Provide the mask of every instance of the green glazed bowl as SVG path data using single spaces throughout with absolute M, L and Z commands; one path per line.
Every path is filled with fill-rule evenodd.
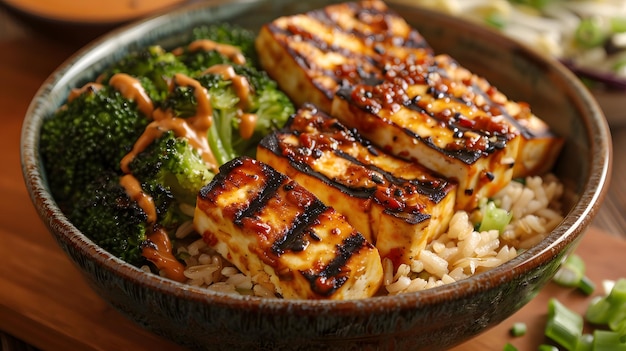
M 444 349 L 469 339 L 504 320 L 531 300 L 551 278 L 564 258 L 578 243 L 599 207 L 607 188 L 611 158 L 611 140 L 606 120 L 592 96 L 573 74 L 557 62 L 494 32 L 444 15 L 392 2 L 387 3 L 422 33 L 437 52 L 450 54 L 466 67 L 484 77 L 513 99 L 529 102 L 535 113 L 547 121 L 556 133 L 566 138 L 564 149 L 554 170 L 566 186 L 566 217 L 542 242 L 503 265 L 465 280 L 420 292 L 354 301 L 298 301 L 227 295 L 181 284 L 143 271 L 116 258 L 93 243 L 68 221 L 51 196 L 38 151 L 41 122 L 63 104 L 70 89 L 90 81 L 105 67 L 131 51 L 158 42 L 167 48 L 182 44 L 189 36 L 190 29 L 198 25 L 218 21 L 228 21 L 255 29 L 280 15 L 297 13 L 328 5 L 327 1 L 259 0 L 260 1 L 198 3 L 121 28 L 93 42 L 69 59 L 49 77 L 35 96 L 24 120 L 21 147 L 24 179 L 36 209 L 58 243 L 80 269 L 95 291 L 113 306 L 147 329 L 193 349 L 230 350 L 240 349 L 357 350 L 365 349 L 430 350 Z

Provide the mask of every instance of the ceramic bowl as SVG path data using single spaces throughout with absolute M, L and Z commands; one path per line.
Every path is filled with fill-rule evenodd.
M 566 186 L 566 215 L 561 224 L 537 245 L 495 269 L 458 282 L 416 293 L 349 301 L 299 301 L 227 295 L 185 285 L 147 273 L 116 258 L 94 244 L 72 225 L 59 209 L 51 196 L 38 152 L 41 122 L 63 103 L 70 89 L 91 80 L 106 66 L 129 52 L 153 43 L 161 43 L 167 47 L 184 42 L 191 27 L 214 21 L 228 21 L 254 28 L 280 15 L 301 12 L 326 5 L 324 1 L 261 0 L 229 3 L 196 4 L 119 29 L 95 41 L 72 57 L 50 76 L 33 99 L 24 122 L 21 148 L 24 179 L 38 213 L 60 245 L 80 269 L 95 291 L 129 318 L 152 331 L 193 349 L 311 349 L 315 350 L 384 349 L 443 349 L 467 340 L 502 321 L 530 301 L 552 277 L 561 261 L 577 244 L 594 216 L 605 193 L 610 172 L 611 142 L 607 123 L 593 97 L 571 72 L 554 61 L 495 33 L 443 15 L 388 2 L 395 9 L 420 31 L 437 51 L 450 54 L 468 68 L 485 77 L 511 98 L 529 102 L 537 114 L 545 119 L 558 134 L 566 138 L 564 149 L 554 169 Z

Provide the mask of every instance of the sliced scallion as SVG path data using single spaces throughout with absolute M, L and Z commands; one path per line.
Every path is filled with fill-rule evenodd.
M 583 326 L 583 320 L 582 316 L 569 309 L 555 298 L 550 298 L 548 306 L 548 318 L 545 330 L 545 335 L 562 346 L 567 350 L 571 351 L 575 351 L 579 340 L 582 334 Z
M 589 279 L 587 276 L 583 276 L 581 280 L 578 285 L 578 289 L 584 294 L 588 296 L 592 294 L 595 290 L 595 283 Z
M 594 17 L 589 17 L 587 18 L 583 18 L 580 23 L 576 30 L 575 35 L 576 42 L 583 47 L 590 48 L 599 46 L 603 44 L 607 36 L 607 32 L 603 23 L 601 19 Z
M 589 295 L 595 290 L 595 284 L 587 277 L 585 275 L 586 266 L 582 258 L 575 254 L 570 254 L 565 260 L 553 278 L 554 282 L 562 286 L 569 287 L 575 287 L 581 290 L 584 294 Z
M 606 324 L 613 330 L 618 329 L 626 318 L 626 278 L 623 278 L 616 281 L 609 294 L 605 296 L 592 300 L 585 314 L 585 318 L 590 322 L 596 324 Z
M 517 322 L 515 323 L 514 323 L 510 330 L 510 334 L 515 337 L 519 337 L 525 335 L 527 331 L 527 326 L 525 323 L 521 322 Z
M 512 217 L 512 214 L 505 210 L 497 207 L 493 201 L 489 201 L 483 208 L 483 218 L 479 227 L 479 231 L 498 230 L 501 234 L 505 228 L 509 223 Z
M 593 351 L 626 351 L 626 342 L 622 341 L 619 334 L 613 331 L 599 329 L 595 329 L 593 337 Z

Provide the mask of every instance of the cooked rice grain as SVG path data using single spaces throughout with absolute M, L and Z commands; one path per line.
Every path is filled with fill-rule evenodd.
M 384 262 L 385 278 L 384 283 L 387 293 L 391 295 L 422 290 L 464 279 L 472 275 L 491 269 L 504 263 L 515 257 L 520 249 L 526 249 L 538 243 L 562 221 L 560 198 L 563 193 L 563 187 L 553 175 L 548 175 L 542 178 L 538 176 L 526 178 L 524 183 L 512 182 L 492 198 L 497 206 L 511 212 L 513 217 L 503 232 L 494 231 L 476 232 L 472 220 L 480 220 L 480 211 L 470 214 L 461 210 L 454 214 L 449 225 L 448 231 L 431 242 L 410 265 L 401 265 L 396 272 L 387 272 L 394 267 L 389 259 Z

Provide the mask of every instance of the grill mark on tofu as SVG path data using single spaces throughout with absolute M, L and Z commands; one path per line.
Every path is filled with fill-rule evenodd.
M 264 185 L 257 194 L 248 201 L 248 206 L 240 208 L 234 215 L 233 221 L 236 225 L 243 226 L 242 222 L 244 218 L 252 217 L 258 212 L 265 207 L 268 201 L 273 197 L 280 186 L 282 186 L 285 179 L 284 177 L 276 176 L 270 172 L 265 166 L 260 169 L 263 173 L 263 178 L 267 180 Z
M 317 241 L 322 240 L 316 234 L 309 229 L 312 224 L 317 221 L 319 216 L 329 208 L 316 198 L 312 201 L 307 201 L 300 215 L 293 219 L 291 226 L 282 237 L 275 241 L 272 247 L 272 251 L 275 255 L 279 256 L 286 251 L 290 251 L 297 252 L 305 250 L 308 245 L 308 241 L 305 236 Z M 282 188 L 287 192 L 293 190 L 296 185 L 291 181 Z
M 504 106 L 494 103 L 489 95 L 483 90 L 475 84 L 473 86 L 475 91 L 479 93 L 488 102 L 490 106 L 492 106 L 498 110 L 507 120 L 510 123 L 516 128 L 525 139 L 532 139 L 536 137 L 536 136 L 531 130 L 524 126 L 515 118 L 508 112 Z
M 390 183 L 399 188 L 408 183 L 414 186 L 417 193 L 427 196 L 429 200 L 435 203 L 438 203 L 447 195 L 445 190 L 447 183 L 436 184 L 432 181 L 423 181 L 416 179 L 410 179 L 408 180 L 399 178 L 377 166 L 372 164 L 366 164 L 346 153 L 340 150 L 334 150 L 335 154 L 349 161 L 379 173 Z M 425 215 L 424 219 L 429 217 Z
M 281 17 L 263 27 L 256 42 L 257 48 L 268 53 L 260 56 L 262 65 L 269 75 L 283 85 L 293 85 L 295 89 L 284 89 L 295 103 L 314 102 L 326 112 L 330 112 L 330 107 L 334 94 L 340 85 L 357 83 L 362 81 L 375 82 L 381 81 L 385 63 L 381 57 L 394 53 L 400 53 L 404 56 L 409 55 L 422 56 L 433 51 L 422 36 L 408 25 L 405 20 L 393 12 L 381 1 L 365 1 L 332 5 L 325 8 L 297 15 Z M 296 74 L 301 81 L 294 82 L 293 77 L 285 78 L 286 71 L 298 71 Z M 312 87 L 309 92 L 302 87 Z
M 297 181 L 316 195 L 325 203 L 345 214 L 348 219 L 368 241 L 375 243 L 382 257 L 389 257 L 397 267 L 401 263 L 409 263 L 410 257 L 415 257 L 431 238 L 445 230 L 453 213 L 457 187 L 455 183 L 432 173 L 418 164 L 388 155 L 377 148 L 355 130 L 348 128 L 337 120 L 318 110 L 312 105 L 307 104 L 301 108 L 289 120 L 284 128 L 264 138 L 257 149 L 257 157 Z
M 434 120 L 430 129 L 433 135 L 423 136 L 404 125 L 398 124 L 387 118 L 386 123 L 394 125 L 410 137 L 421 141 L 434 150 L 459 160 L 468 165 L 474 164 L 479 158 L 505 148 L 507 141 L 511 139 L 510 135 L 495 134 L 491 136 L 483 131 L 464 126 L 458 121 L 462 119 L 462 115 L 458 114 L 446 120 L 439 115 L 417 105 L 415 99 L 408 101 L 402 102 L 403 107 Z M 377 107 L 377 101 L 372 101 L 375 97 L 366 91 L 359 95 L 358 89 L 365 86 L 361 85 L 356 87 L 345 87 L 338 90 L 337 96 L 351 103 L 359 102 L 360 106 L 369 113 L 376 114 L 380 113 L 382 107 Z M 442 148 L 432 138 L 444 139 L 450 141 Z M 482 143 L 473 143 L 467 140 L 474 140 L 478 134 Z
M 321 271 L 317 272 L 313 269 L 303 272 L 303 276 L 308 280 L 312 291 L 325 296 L 331 295 L 336 291 L 338 287 L 342 286 L 348 278 L 345 268 L 346 262 L 366 244 L 365 238 L 359 233 L 355 231 L 355 235 L 352 235 L 343 240 L 342 244 L 337 246 L 335 258 L 327 265 Z
M 246 274 L 252 277 L 259 273 L 268 275 L 277 289 L 276 293 L 287 298 L 328 298 L 333 299 L 370 297 L 377 291 L 382 281 L 382 267 L 380 255 L 374 246 L 359 232 L 346 221 L 345 217 L 323 203 L 313 194 L 288 177 L 262 162 L 242 156 L 225 164 L 211 182 L 199 192 L 193 224 L 206 242 Z

